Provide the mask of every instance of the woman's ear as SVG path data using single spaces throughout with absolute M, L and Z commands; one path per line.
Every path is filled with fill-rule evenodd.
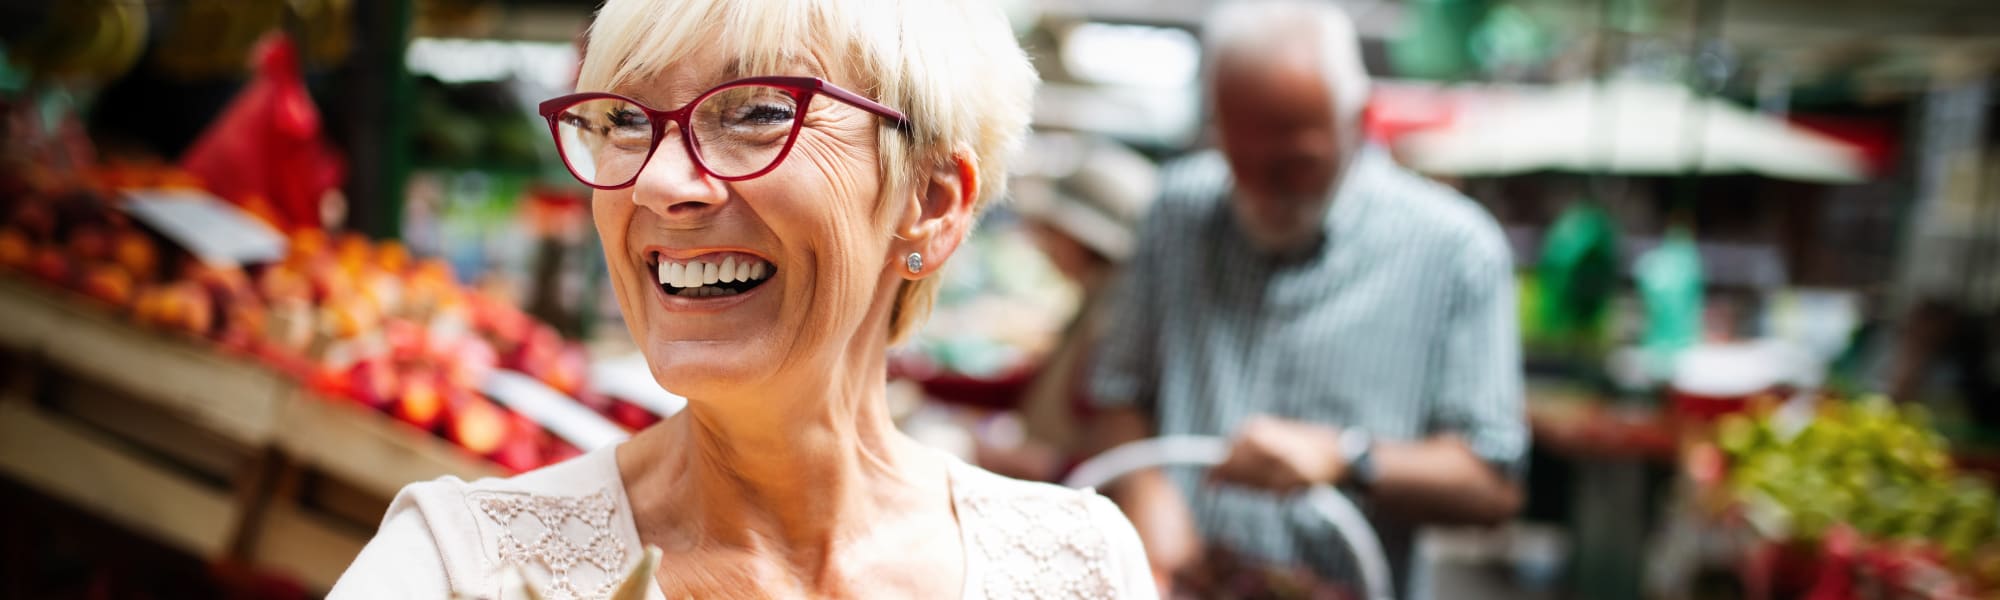
M 981 190 L 976 161 L 969 152 L 963 149 L 953 153 L 946 163 L 930 169 L 911 193 L 911 203 L 896 229 L 896 254 L 890 258 L 906 279 L 920 279 L 936 271 L 951 256 L 970 230 L 976 219 L 976 205 Z M 911 253 L 920 253 L 922 268 L 913 273 L 905 267 L 905 258 Z

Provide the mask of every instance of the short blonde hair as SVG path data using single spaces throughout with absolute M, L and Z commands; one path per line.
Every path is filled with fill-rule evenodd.
M 659 72 L 706 44 L 722 44 L 746 74 L 767 74 L 812 52 L 828 52 L 848 72 L 824 74 L 845 86 L 908 115 L 911 123 L 907 134 L 882 126 L 878 146 L 885 201 L 933 169 L 948 166 L 952 155 L 962 153 L 975 165 L 979 188 L 975 208 L 981 211 L 1004 192 L 1007 162 L 1028 126 L 1037 76 L 994 3 L 976 0 L 606 0 L 591 27 L 578 80 L 578 91 L 611 91 Z M 907 337 L 929 313 L 937 288 L 935 275 L 901 286 L 889 328 L 892 342 Z
M 1205 69 L 1211 85 L 1219 62 L 1228 57 L 1263 58 L 1260 54 L 1288 49 L 1301 42 L 1315 43 L 1324 85 L 1328 86 L 1336 114 L 1344 120 L 1359 120 L 1367 104 L 1370 92 L 1370 78 L 1363 63 L 1361 46 L 1353 23 L 1345 11 L 1334 3 L 1321 0 L 1224 0 L 1213 8 L 1204 23 L 1202 43 L 1207 54 Z M 1207 93 L 1217 93 L 1211 86 Z

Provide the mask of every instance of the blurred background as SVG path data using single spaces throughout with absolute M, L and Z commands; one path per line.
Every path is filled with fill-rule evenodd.
M 311 598 L 325 591 L 368 538 L 397 488 L 442 475 L 505 476 L 615 442 L 682 406 L 652 381 L 620 323 L 588 217 L 588 191 L 563 171 L 534 103 L 569 90 L 593 0 L 4 0 L 0 10 L 0 504 L 0 598 Z M 1974 598 L 2000 593 L 2000 151 L 1993 81 L 2000 68 L 2000 3 L 1986 0 L 1332 0 L 1355 18 L 1376 89 L 1366 116 L 1368 136 L 1407 167 L 1471 195 L 1502 222 L 1514 254 L 1533 441 L 1527 510 L 1505 527 L 1425 532 L 1418 593 L 1435 598 Z M 1199 34 L 1212 0 L 1005 0 L 1017 34 L 1044 78 L 1011 200 L 994 210 L 948 269 L 936 316 L 892 364 L 892 402 L 907 432 L 1001 472 L 1046 475 L 1033 440 L 1074 430 L 1074 413 L 1021 402 L 1074 362 L 1068 331 L 1130 249 L 1160 165 L 1206 144 Z M 1215 566 L 1235 570 L 1208 597 L 1306 597 L 1283 566 Z

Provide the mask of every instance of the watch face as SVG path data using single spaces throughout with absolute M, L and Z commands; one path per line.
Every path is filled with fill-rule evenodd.
M 1341 452 L 1347 467 L 1343 482 L 1365 488 L 1374 481 L 1376 475 L 1371 459 L 1373 443 L 1372 438 L 1367 432 L 1359 430 L 1348 430 L 1340 439 Z
M 1359 430 L 1348 430 L 1341 434 L 1339 442 L 1341 454 L 1350 463 L 1358 459 L 1372 447 L 1372 437 L 1367 432 Z

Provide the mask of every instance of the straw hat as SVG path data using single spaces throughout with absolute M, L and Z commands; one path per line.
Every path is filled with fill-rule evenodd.
M 1069 236 L 1113 262 L 1123 262 L 1136 249 L 1138 225 L 1158 193 L 1157 168 L 1149 159 L 1118 143 L 1093 136 L 1067 133 L 1038 133 L 1032 136 L 1019 159 L 1012 208 L 1023 217 L 1041 222 Z

